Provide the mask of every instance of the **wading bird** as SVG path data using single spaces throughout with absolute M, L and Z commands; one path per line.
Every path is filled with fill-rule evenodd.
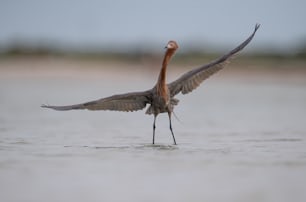
M 104 110 L 123 111 L 127 112 L 140 110 L 145 108 L 148 103 L 150 105 L 145 114 L 154 115 L 153 128 L 153 145 L 155 142 L 155 130 L 156 126 L 155 124 L 157 115 L 161 113 L 168 113 L 170 129 L 175 146 L 176 142 L 172 127 L 171 118 L 174 106 L 178 104 L 179 100 L 173 97 L 179 93 L 185 94 L 189 93 L 199 86 L 202 82 L 210 76 L 223 68 L 235 54 L 242 50 L 253 38 L 260 25 L 256 24 L 253 33 L 243 42 L 233 50 L 219 58 L 209 63 L 194 69 L 184 74 L 176 80 L 168 84 L 166 82 L 166 72 L 168 63 L 178 48 L 178 44 L 174 41 L 169 41 L 166 47 L 166 51 L 162 62 L 162 66 L 160 72 L 157 82 L 153 88 L 149 90 L 140 92 L 135 92 L 124 94 L 120 94 L 85 103 L 66 106 L 55 106 L 43 105 L 40 107 L 49 108 L 60 111 L 81 109 L 96 110 Z

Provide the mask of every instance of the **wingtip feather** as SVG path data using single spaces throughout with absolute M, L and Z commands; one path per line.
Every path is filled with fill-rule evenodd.
M 44 105 L 41 105 L 42 108 L 46 108 L 55 110 L 60 111 L 68 110 L 71 109 L 66 106 L 53 106 L 42 104 Z
M 255 32 L 258 30 L 261 25 L 260 23 L 256 23 L 255 28 Z

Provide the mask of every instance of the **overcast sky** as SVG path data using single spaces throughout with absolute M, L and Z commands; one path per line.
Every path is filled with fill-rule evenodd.
M 33 42 L 45 42 L 76 46 L 75 47 L 117 45 L 127 46 L 133 44 L 144 46 L 148 44 L 158 47 L 163 46 L 170 39 L 177 40 L 181 45 L 193 43 L 215 45 L 221 47 L 226 47 L 235 45 L 246 38 L 253 30 L 254 26 L 257 22 L 262 25 L 251 47 L 255 48 L 266 45 L 280 49 L 286 49 L 298 45 L 302 40 L 306 41 L 306 27 L 305 23 L 306 17 L 306 0 L 218 0 L 206 1 L 202 0 L 186 1 L 175 0 L 171 1 L 161 0 L 148 1 L 140 0 L 96 0 L 92 1 L 70 0 L 0 0 L 0 45 L 4 46 L 17 40 L 27 40 Z

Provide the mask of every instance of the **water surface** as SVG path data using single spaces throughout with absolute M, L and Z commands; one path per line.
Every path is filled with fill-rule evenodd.
M 159 116 L 157 122 L 156 145 L 151 145 L 153 117 L 145 115 L 143 111 L 133 113 L 80 111 L 60 112 L 39 108 L 42 103 L 57 104 L 71 104 L 87 101 L 116 93 L 150 88 L 155 76 L 147 73 L 133 76 L 124 71 L 117 81 L 111 76 L 112 72 L 101 70 L 73 70 L 73 75 L 66 74 L 71 70 L 59 71 L 32 71 L 33 74 L 4 68 L 0 81 L 0 194 L 3 201 L 236 201 L 305 201 L 306 173 L 306 82 L 300 77 L 293 77 L 257 74 L 251 76 L 222 73 L 210 79 L 198 89 L 187 96 L 178 96 L 180 103 L 175 112 L 180 121 L 174 118 L 173 125 L 178 145 L 173 145 L 166 114 Z

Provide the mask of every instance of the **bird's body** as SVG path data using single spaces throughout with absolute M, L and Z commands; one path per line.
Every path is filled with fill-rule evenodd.
M 246 40 L 233 50 L 216 60 L 210 63 L 194 69 L 184 74 L 176 80 L 168 84 L 166 82 L 166 72 L 168 64 L 178 47 L 177 43 L 174 41 L 169 41 L 166 47 L 166 51 L 163 59 L 162 66 L 156 85 L 151 89 L 146 91 L 115 95 L 97 100 L 80 104 L 64 106 L 57 106 L 41 105 L 43 107 L 61 111 L 66 110 L 80 109 L 97 110 L 132 111 L 144 109 L 148 103 L 150 105 L 145 114 L 154 115 L 153 130 L 153 145 L 155 142 L 155 123 L 157 115 L 161 113 L 168 113 L 171 133 L 173 138 L 174 144 L 176 144 L 176 142 L 172 128 L 171 117 L 174 107 L 178 104 L 179 100 L 173 97 L 179 93 L 187 94 L 199 86 L 204 80 L 224 67 L 233 56 L 247 45 L 253 38 L 260 25 L 256 24 L 255 29 L 251 35 Z

